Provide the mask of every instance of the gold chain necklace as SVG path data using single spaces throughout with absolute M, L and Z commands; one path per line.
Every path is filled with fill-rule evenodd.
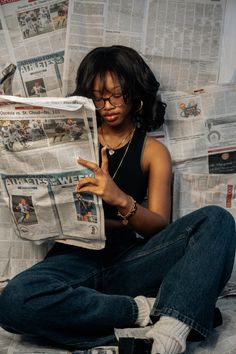
M 114 173 L 112 176 L 112 179 L 114 179 L 122 164 L 129 149 L 129 147 L 131 143 L 135 130 L 135 127 L 130 133 L 129 135 L 131 135 L 130 139 L 125 150 L 123 155 Z
M 112 147 L 108 144 L 107 143 L 107 142 L 104 136 L 102 126 L 101 127 L 101 132 L 102 138 L 105 143 L 106 147 L 108 148 L 108 152 L 111 157 L 115 152 L 115 150 L 119 148 L 129 137 L 132 133 L 133 135 L 134 129 L 131 130 L 128 134 L 128 135 L 125 136 L 119 144 L 114 147 Z

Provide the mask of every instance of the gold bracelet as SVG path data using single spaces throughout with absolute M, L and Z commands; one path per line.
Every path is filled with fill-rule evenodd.
M 126 215 L 123 215 L 118 209 L 118 211 L 117 215 L 122 218 L 122 221 L 123 225 L 127 225 L 129 221 L 129 218 L 133 215 L 134 215 L 137 210 L 137 203 L 130 195 L 129 197 L 131 198 L 132 204 L 130 208 L 130 209 Z

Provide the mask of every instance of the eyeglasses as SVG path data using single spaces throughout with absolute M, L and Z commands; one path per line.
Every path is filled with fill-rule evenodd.
M 95 107 L 96 110 L 100 110 L 104 108 L 105 106 L 106 101 L 108 101 L 113 107 L 117 107 L 121 106 L 125 103 L 123 94 L 117 94 L 115 95 L 111 95 L 110 97 L 106 98 L 99 98 L 93 97 L 93 100 Z

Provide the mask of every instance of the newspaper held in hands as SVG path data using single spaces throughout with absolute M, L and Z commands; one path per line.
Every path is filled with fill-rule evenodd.
M 92 102 L 84 97 L 54 98 L 42 98 L 33 99 L 18 97 L 1 96 L 0 101 L 9 103 L 2 106 L 0 120 L 0 157 L 1 161 L 0 174 L 0 181 L 2 189 L 3 199 L 10 210 L 14 223 L 16 233 L 21 238 L 34 241 L 56 240 L 92 249 L 102 249 L 105 243 L 104 218 L 101 199 L 92 194 L 86 193 L 81 194 L 76 191 L 76 185 L 79 180 L 87 176 L 93 175 L 92 171 L 78 165 L 77 160 L 78 156 L 98 163 L 98 151 L 96 118 Z

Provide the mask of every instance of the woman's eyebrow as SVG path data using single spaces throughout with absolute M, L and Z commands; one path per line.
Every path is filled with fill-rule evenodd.
M 113 90 L 117 88 L 122 88 L 120 87 L 122 86 L 118 85 L 111 88 Z M 102 91 L 94 89 L 93 88 L 92 92 L 99 92 L 99 93 Z

